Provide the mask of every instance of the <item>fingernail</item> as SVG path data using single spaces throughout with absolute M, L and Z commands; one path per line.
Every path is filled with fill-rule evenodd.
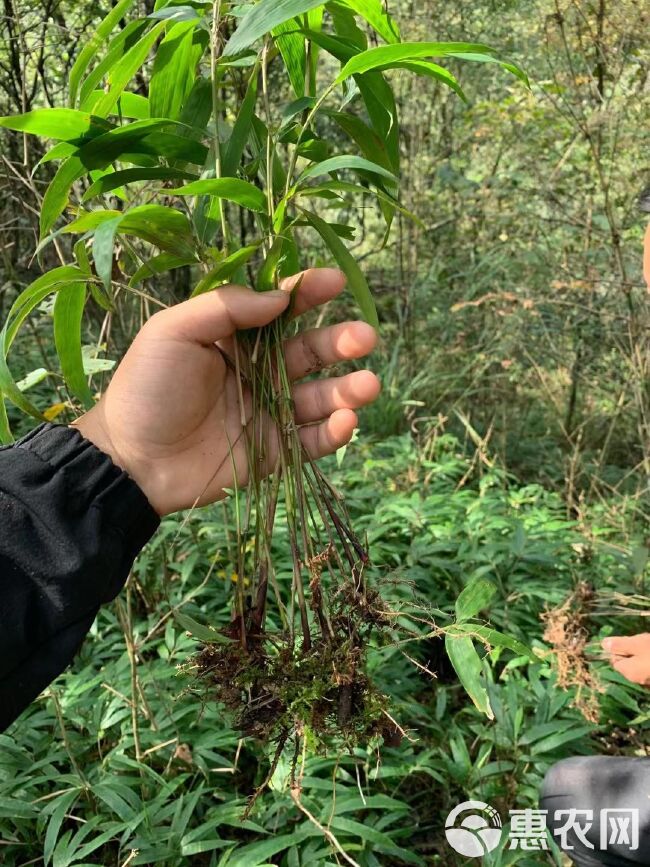
M 270 290 L 264 293 L 263 293 L 266 297 L 287 299 L 291 292 L 291 290 L 283 289 L 278 289 L 276 290 Z
M 611 650 L 613 643 L 613 639 L 609 638 L 607 638 L 602 641 L 602 645 L 601 645 L 604 650 L 607 651 Z

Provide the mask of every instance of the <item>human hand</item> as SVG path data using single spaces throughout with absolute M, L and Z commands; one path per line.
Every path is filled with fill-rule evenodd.
M 604 639 L 602 643 L 603 650 L 611 655 L 611 663 L 615 670 L 620 673 L 631 682 L 650 687 L 650 632 L 629 637 L 612 637 Z
M 217 346 L 232 355 L 232 336 L 236 330 L 265 326 L 288 309 L 292 286 L 296 286 L 294 312 L 297 316 L 336 297 L 344 289 L 345 277 L 334 269 L 314 269 L 284 283 L 284 289 L 261 293 L 230 285 L 157 313 L 143 327 L 115 373 L 107 391 L 97 405 L 75 423 L 81 434 L 110 456 L 141 487 L 159 516 L 224 498 L 224 489 L 234 487 L 233 461 L 239 486 L 246 484 L 248 471 L 236 376 Z M 366 370 L 340 377 L 302 383 L 294 387 L 295 414 L 306 450 L 313 459 L 328 455 L 350 441 L 358 420 L 354 410 L 374 400 L 381 389 L 376 375 Z M 374 347 L 378 336 L 372 327 L 363 322 L 350 322 L 300 333 L 286 342 L 285 352 L 289 376 L 293 382 L 338 362 L 366 356 Z M 274 470 L 277 434 L 272 429 L 266 447 L 269 456 L 264 472 Z

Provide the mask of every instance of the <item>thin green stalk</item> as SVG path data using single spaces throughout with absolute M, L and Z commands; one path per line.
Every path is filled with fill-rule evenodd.
M 220 33 L 222 0 L 214 0 L 211 34 L 211 76 L 214 131 L 213 143 L 215 167 L 215 177 L 220 179 L 222 175 L 221 156 L 221 144 L 219 132 L 219 92 L 220 72 L 218 68 L 218 63 L 221 47 Z M 224 250 L 228 254 L 230 240 L 227 216 L 227 209 L 225 201 L 220 201 L 220 211 Z

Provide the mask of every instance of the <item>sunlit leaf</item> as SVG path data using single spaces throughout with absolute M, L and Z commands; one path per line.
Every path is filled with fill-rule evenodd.
M 150 113 L 152 117 L 178 119 L 185 101 L 192 89 L 196 75 L 197 67 L 208 43 L 209 35 L 205 30 L 197 30 L 196 25 L 199 19 L 195 14 L 193 19 L 175 24 L 168 32 L 156 51 L 149 91 Z
M 90 111 L 97 101 L 97 97 L 93 96 L 99 89 L 99 98 L 105 94 L 105 90 L 100 88 L 103 81 L 129 49 L 135 45 L 140 37 L 145 31 L 148 25 L 146 20 L 131 21 L 110 40 L 106 54 L 87 76 L 79 88 L 79 108 Z
M 94 35 L 84 45 L 70 71 L 69 77 L 70 106 L 75 105 L 81 80 L 88 66 L 92 61 L 109 35 L 133 4 L 134 0 L 120 0 L 105 17 L 98 27 Z
M 399 42 L 400 38 L 400 32 L 396 21 L 387 12 L 383 0 L 339 0 L 364 18 L 373 28 L 386 42 L 391 43 Z
M 299 185 L 311 178 L 347 169 L 364 172 L 368 172 L 382 176 L 394 182 L 398 180 L 391 171 L 364 158 L 353 155 L 342 155 L 324 161 L 311 166 L 302 173 L 297 182 Z
M 365 73 L 372 70 L 382 69 L 396 62 L 415 60 L 420 58 L 454 56 L 469 60 L 480 60 L 499 63 L 505 65 L 495 55 L 494 49 L 479 43 L 449 42 L 425 42 L 417 43 L 411 42 L 382 46 L 371 48 L 355 56 L 346 63 L 336 79 L 336 83 L 341 83 L 351 76 Z M 515 69 L 511 64 L 507 64 L 511 72 Z M 520 77 L 524 74 L 519 71 Z
M 93 107 L 92 113 L 105 118 L 114 107 L 129 82 L 147 58 L 152 47 L 160 34 L 167 25 L 165 21 L 160 21 L 134 45 L 111 70 L 109 90 L 101 97 Z
M 215 178 L 195 181 L 190 183 L 183 187 L 173 189 L 168 191 L 170 195 L 185 196 L 212 196 L 234 202 L 250 210 L 264 212 L 267 208 L 267 200 L 262 190 L 250 183 L 236 178 Z
M 98 135 L 110 128 L 109 124 L 100 118 L 94 118 L 88 113 L 68 108 L 45 108 L 7 117 L 0 117 L 0 127 L 32 134 L 65 142 L 70 142 L 91 134 Z
M 241 19 L 235 32 L 224 48 L 223 52 L 224 56 L 232 56 L 243 52 L 260 38 L 288 20 L 323 5 L 322 0 L 261 0 Z

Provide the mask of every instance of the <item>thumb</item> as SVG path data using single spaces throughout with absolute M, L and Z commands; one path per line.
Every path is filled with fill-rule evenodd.
M 279 290 L 258 292 L 239 286 L 226 286 L 157 313 L 150 321 L 150 328 L 167 337 L 208 346 L 229 337 L 237 330 L 265 326 L 285 311 L 291 296 L 291 291 Z

